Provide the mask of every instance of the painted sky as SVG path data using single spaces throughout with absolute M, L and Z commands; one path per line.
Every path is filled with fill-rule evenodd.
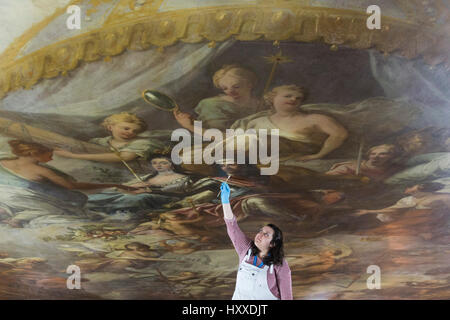
M 0 0 L 0 25 L 2 26 L 0 29 L 0 52 L 3 52 L 15 39 L 21 35 L 34 24 L 40 22 L 46 17 L 50 15 L 58 8 L 65 6 L 71 0 L 17 0 L 13 1 L 7 0 Z

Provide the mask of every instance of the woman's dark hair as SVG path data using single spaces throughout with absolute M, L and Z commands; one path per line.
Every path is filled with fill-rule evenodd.
M 148 161 L 151 165 L 151 161 L 155 159 L 164 159 L 170 162 L 173 168 L 173 171 L 177 173 L 184 174 L 180 166 L 173 164 L 172 159 L 169 157 L 165 155 L 158 154 L 154 154 L 149 157 Z M 156 171 L 155 174 L 156 176 Z
M 270 243 L 274 246 L 270 248 L 268 254 L 263 259 L 263 263 L 266 265 L 274 264 L 275 265 L 282 265 L 284 257 L 283 240 L 283 236 L 282 232 L 280 228 L 273 224 L 267 224 L 266 226 L 270 227 L 274 231 L 272 239 Z M 260 251 L 255 244 L 253 239 L 251 245 L 251 249 L 252 255 L 257 255 Z

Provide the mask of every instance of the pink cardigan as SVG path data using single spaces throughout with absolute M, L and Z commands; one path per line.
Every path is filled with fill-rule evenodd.
M 268 270 L 267 276 L 268 286 L 273 295 L 283 300 L 293 300 L 292 291 L 291 271 L 286 260 L 284 258 L 282 265 L 274 265 L 274 272 L 271 274 Z M 224 219 L 227 227 L 228 234 L 232 242 L 239 257 L 239 263 L 243 260 L 248 251 L 251 246 L 251 241 L 241 230 L 238 225 L 235 217 L 232 219 Z M 247 263 L 253 264 L 254 256 L 251 256 Z M 257 256 L 257 266 L 263 261 Z

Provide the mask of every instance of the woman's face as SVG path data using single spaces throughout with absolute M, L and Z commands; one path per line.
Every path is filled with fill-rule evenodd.
M 271 227 L 267 226 L 263 226 L 256 235 L 254 241 L 255 245 L 257 246 L 259 250 L 264 251 L 269 250 L 271 246 L 272 248 L 271 242 L 273 238 L 274 231 Z
M 156 158 L 151 160 L 151 164 L 154 169 L 158 172 L 163 172 L 168 171 L 172 169 L 172 163 L 168 160 L 164 158 Z
M 273 105 L 276 111 L 285 111 L 283 112 L 290 111 L 294 111 L 298 110 L 298 108 L 303 100 L 304 96 L 302 93 L 293 90 L 285 89 L 281 89 L 275 96 L 273 101 Z
M 138 124 L 125 122 L 118 122 L 120 123 L 113 124 L 108 126 L 109 131 L 110 130 L 113 137 L 122 140 L 127 140 L 135 138 L 139 132 L 140 132 L 141 128 Z
M 227 72 L 219 81 L 219 86 L 227 96 L 231 97 L 234 100 L 238 100 L 242 98 L 249 97 L 251 94 L 252 87 L 247 79 L 242 78 L 231 73 Z

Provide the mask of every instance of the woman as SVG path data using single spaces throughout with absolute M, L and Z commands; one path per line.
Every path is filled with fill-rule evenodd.
M 229 202 L 230 190 L 229 185 L 225 182 L 221 184 L 221 199 L 224 213 L 224 217 L 227 227 L 227 231 L 239 256 L 240 264 L 237 276 L 236 288 L 232 300 L 292 300 L 292 287 L 291 272 L 286 260 L 284 259 L 283 242 L 283 236 L 281 230 L 273 224 L 269 224 L 260 229 L 253 240 L 248 239 L 238 226 Z
M 151 158 L 150 163 L 152 168 L 155 172 L 145 177 L 146 181 L 138 183 L 132 184 L 131 187 L 141 188 L 145 188 L 149 187 L 152 189 L 158 189 L 162 192 L 183 193 L 191 182 L 190 177 L 184 174 L 177 172 L 178 171 L 175 167 L 170 158 L 164 156 L 156 155 Z M 141 192 L 145 192 L 145 189 L 140 191 Z
M 155 155 L 150 161 L 151 166 L 155 173 L 143 177 L 143 182 L 132 181 L 129 187 L 141 189 L 124 194 L 123 192 L 112 191 L 89 195 L 88 207 L 92 210 L 110 213 L 115 213 L 118 211 L 128 211 L 135 212 L 145 209 L 158 209 L 164 204 L 174 201 L 178 201 L 183 194 L 189 189 L 192 182 L 189 176 L 177 172 L 170 158 L 163 156 Z
M 307 92 L 305 88 L 294 85 L 284 85 L 275 88 L 264 96 L 266 103 L 271 106 L 272 110 L 259 113 L 237 121 L 230 127 L 233 129 L 243 128 L 244 130 L 253 129 L 257 130 L 262 129 L 279 129 L 280 144 L 279 149 L 280 157 L 286 159 L 286 155 L 295 160 L 302 161 L 321 159 L 342 145 L 348 135 L 347 130 L 340 124 L 329 116 L 316 113 L 306 113 L 300 110 L 300 106 L 306 98 Z
M 78 182 L 66 174 L 44 164 L 52 160 L 53 150 L 42 145 L 18 140 L 13 140 L 8 142 L 16 158 L 0 160 L 0 207 L 13 220 L 8 220 L 11 225 L 20 227 L 22 223 L 44 215 L 62 214 L 85 215 L 84 208 L 86 201 L 86 196 L 77 190 L 89 190 L 114 187 L 131 190 L 135 188 L 114 184 L 99 184 Z
M 257 77 L 252 71 L 235 64 L 224 66 L 215 73 L 213 77 L 213 82 L 215 86 L 223 91 L 223 94 L 213 97 L 201 100 L 194 110 L 198 116 L 196 120 L 201 121 L 203 129 L 216 128 L 224 132 L 236 120 L 247 116 L 259 111 L 263 105 L 259 99 L 253 95 L 253 89 L 256 87 Z M 174 113 L 175 118 L 179 124 L 190 131 L 194 132 L 193 119 L 190 114 L 176 111 Z

